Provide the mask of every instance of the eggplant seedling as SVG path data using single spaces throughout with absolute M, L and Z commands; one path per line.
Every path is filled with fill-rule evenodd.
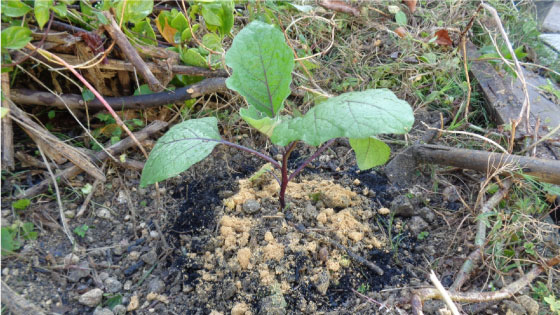
M 259 21 L 254 21 L 247 25 L 235 38 L 225 57 L 227 65 L 232 69 L 233 73 L 226 81 L 227 87 L 241 94 L 248 103 L 248 107 L 240 109 L 240 116 L 251 126 L 269 137 L 272 143 L 284 147 L 280 163 L 267 155 L 250 148 L 220 138 L 216 117 L 187 120 L 174 126 L 157 141 L 142 172 L 141 187 L 176 176 L 209 155 L 217 144 L 224 144 L 251 153 L 268 162 L 281 173 L 279 199 L 281 210 L 285 207 L 285 194 L 288 183 L 338 138 L 348 138 L 351 146 L 355 153 L 358 166 L 362 171 L 383 164 L 389 159 L 390 148 L 374 136 L 387 133 L 398 134 L 406 133 L 411 127 L 414 121 L 412 109 L 406 101 L 398 99 L 392 92 L 386 89 L 370 89 L 359 92 L 349 92 L 329 99 L 315 106 L 302 116 L 294 117 L 283 115 L 284 102 L 290 93 L 294 60 L 292 51 L 285 41 L 283 33 L 273 26 Z M 318 148 L 315 153 L 301 163 L 291 174 L 288 169 L 288 158 L 299 141 Z

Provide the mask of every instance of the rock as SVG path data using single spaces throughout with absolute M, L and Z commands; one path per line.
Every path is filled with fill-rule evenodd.
M 94 307 L 101 303 L 103 295 L 103 291 L 99 288 L 95 288 L 83 294 L 79 297 L 79 303 L 90 307 Z
M 433 211 L 428 207 L 424 207 L 419 210 L 419 215 L 425 220 L 430 223 L 432 223 L 435 219 L 435 215 Z
M 255 200 L 251 199 L 247 199 L 243 204 L 243 211 L 248 214 L 252 214 L 255 213 L 260 210 L 261 206 L 259 202 Z
M 124 287 L 123 285 L 124 290 L 128 291 L 130 290 L 132 286 L 132 282 L 131 280 L 127 280 L 124 285 Z
M 68 210 L 64 211 L 64 216 L 69 219 L 71 219 L 75 217 L 76 213 L 74 210 Z
M 306 203 L 305 207 L 302 213 L 304 219 L 310 222 L 316 218 L 318 214 L 317 208 L 314 206 L 309 202 L 307 203 Z
M 395 214 L 401 216 L 406 217 L 410 217 L 414 215 L 415 214 L 413 205 L 408 197 L 403 195 L 398 195 L 391 203 L 391 207 L 394 212 L 395 210 Z
M 112 293 L 116 293 L 120 291 L 122 288 L 122 283 L 115 278 L 109 277 L 108 278 L 104 280 L 104 284 L 108 292 Z
M 64 264 L 67 265 L 77 264 L 79 261 L 79 257 L 73 253 L 70 253 L 64 257 Z
M 237 292 L 237 287 L 232 283 L 228 283 L 224 285 L 224 287 L 222 295 L 223 300 L 227 300 L 226 301 L 232 298 Z
M 249 310 L 249 306 L 246 304 L 242 302 L 240 303 L 235 304 L 231 310 L 231 315 L 245 315 Z
M 71 270 L 68 276 L 68 280 L 71 282 L 77 282 L 82 278 L 86 277 L 90 275 L 90 270 L 89 263 L 86 261 L 81 261 L 76 268 L 71 269 Z
M 136 261 L 140 257 L 140 253 L 137 251 L 131 251 L 128 256 L 128 259 L 133 260 L 131 261 Z
M 120 190 L 118 193 L 117 199 L 117 203 L 120 204 L 125 204 L 127 202 L 127 198 L 126 193 L 124 190 Z
M 118 304 L 120 305 L 116 305 L 113 309 L 113 313 L 116 315 L 125 315 L 126 313 L 126 307 L 124 305 Z
M 321 295 L 325 295 L 328 289 L 330 283 L 330 279 L 329 275 L 326 271 L 322 271 L 322 272 L 315 276 L 314 280 L 313 282 L 316 288 Z
M 165 287 L 165 283 L 159 278 L 158 277 L 154 277 L 149 281 L 147 286 L 148 288 L 148 292 L 151 293 L 161 293 Z
M 114 312 L 107 308 L 96 308 L 94 312 L 93 311 L 93 315 L 114 315 Z
M 517 303 L 509 300 L 504 300 L 503 302 L 503 306 L 505 306 L 505 311 L 506 309 L 507 314 L 516 315 L 526 315 L 527 313 L 524 307 Z
M 282 294 L 279 292 L 264 298 L 260 301 L 259 315 L 286 315 L 286 309 L 287 304 Z
M 149 265 L 154 265 L 157 261 L 158 258 L 156 253 L 155 250 L 150 250 L 150 251 L 141 256 L 142 261 Z
M 449 186 L 445 188 L 442 193 L 444 201 L 453 202 L 455 202 L 459 200 L 460 198 L 460 196 L 455 186 Z
M 412 234 L 412 235 L 416 236 L 421 232 L 429 227 L 428 223 L 427 223 L 419 216 L 413 216 L 410 220 L 408 226 Z
M 155 239 L 157 239 L 159 237 L 159 233 L 156 231 L 150 231 L 149 236 L 150 234 L 150 238 Z
M 129 312 L 136 310 L 139 306 L 139 299 L 137 295 L 133 295 L 135 296 L 132 296 L 126 310 Z
M 109 279 L 109 274 L 106 272 L 100 272 L 98 276 L 99 276 L 99 278 L 101 281 L 105 281 L 108 277 Z
M 525 309 L 529 315 L 537 315 L 539 312 L 539 305 L 537 301 L 526 295 L 522 295 L 517 298 L 517 300 Z
M 103 219 L 110 220 L 112 219 L 112 216 L 109 210 L 105 208 L 99 208 L 96 213 L 96 214 L 98 217 Z
M 239 264 L 242 269 L 246 269 L 248 268 L 251 256 L 251 252 L 250 248 L 246 247 L 241 249 L 237 252 L 237 257 Z
M 385 207 L 378 209 L 377 213 L 378 212 L 381 215 L 386 215 L 390 214 L 390 209 L 389 209 Z

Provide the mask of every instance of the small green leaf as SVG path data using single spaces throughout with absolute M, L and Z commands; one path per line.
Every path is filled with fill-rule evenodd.
M 226 81 L 227 87 L 240 93 L 247 101 L 251 105 L 269 117 L 274 117 L 282 110 L 284 101 L 290 93 L 291 74 L 294 65 L 293 53 L 285 41 L 283 33 L 271 25 L 258 21 L 254 21 L 241 30 L 234 39 L 230 49 L 226 52 L 226 64 L 233 69 L 233 73 Z
M 83 238 L 88 230 L 89 228 L 89 226 L 85 224 L 82 225 L 77 227 L 72 231 L 75 233 L 75 234 Z
M 29 206 L 31 202 L 30 199 L 21 199 L 12 203 L 12 207 L 17 210 L 24 210 Z
M 390 149 L 388 145 L 381 141 L 373 137 L 361 139 L 349 139 L 350 144 L 355 153 L 358 166 L 360 170 L 365 170 L 381 165 L 385 164 L 388 160 L 390 156 Z
M 121 294 L 118 294 L 114 295 L 108 299 L 104 303 L 108 308 L 112 310 L 115 306 L 122 304 L 122 296 Z
M 52 7 L 52 10 L 60 17 L 66 17 L 67 13 L 67 7 L 65 4 L 61 3 Z
M 153 7 L 153 0 L 127 0 L 127 1 L 122 0 L 118 0 L 114 5 L 117 17 L 119 20 L 121 16 L 121 12 L 123 12 L 123 6 L 126 2 L 126 6 L 124 10 L 123 18 L 123 22 L 126 23 L 127 22 L 138 23 L 145 19 L 148 15 L 152 13 Z
M 174 126 L 163 136 L 158 140 L 151 153 L 146 163 L 142 173 L 140 185 L 143 187 L 166 179 L 177 175 L 191 167 L 194 164 L 200 161 L 210 154 L 215 146 L 221 141 L 217 125 L 217 119 L 212 117 L 188 120 Z
M 80 189 L 82 193 L 82 194 L 87 195 L 91 193 L 93 186 L 90 184 L 88 183 L 86 184 Z
M 148 84 L 141 84 L 139 88 L 134 91 L 133 95 L 142 95 L 153 94 L 154 92 L 150 89 Z
M 183 14 L 184 13 L 179 13 L 171 20 L 171 24 L 170 25 L 180 33 L 187 29 L 189 29 L 188 26 L 188 22 Z
M 36 233 L 38 232 L 34 231 L 34 224 L 31 222 L 24 222 L 21 227 L 22 235 L 25 240 L 33 240 L 37 239 L 38 234 Z
M 240 108 L 240 116 L 251 126 L 269 137 L 271 136 L 274 129 L 281 121 L 280 119 L 276 118 L 271 118 L 265 115 L 261 112 L 257 110 L 254 106 L 249 106 L 249 108 Z
M 200 24 L 196 24 L 192 26 L 192 32 L 190 28 L 185 29 L 181 34 L 181 42 L 188 42 L 191 40 L 193 32 L 196 33 L 200 26 Z
M 9 113 L 9 109 L 4 107 L 0 107 L 0 118 L 2 118 L 6 117 Z
M 407 18 L 405 13 L 404 12 L 399 10 L 395 15 L 395 19 L 397 23 L 398 24 L 402 26 L 408 25 L 407 24 Z
M 56 115 L 56 112 L 54 110 L 50 110 L 48 113 L 48 118 L 50 119 L 54 119 Z
M 208 24 L 216 26 L 221 26 L 223 22 L 222 21 L 222 11 L 221 4 L 217 3 L 202 3 L 202 10 L 201 12 L 205 22 Z
M 221 1 L 222 9 L 222 13 L 221 17 L 222 19 L 222 24 L 219 28 L 220 33 L 222 37 L 230 33 L 232 28 L 234 24 L 234 5 L 232 1 Z
M 93 100 L 94 98 L 95 100 L 95 96 L 89 89 L 85 88 L 82 91 L 82 97 L 85 102 L 88 102 Z
M 135 24 L 135 25 L 132 29 L 132 31 L 137 33 L 137 39 L 141 41 L 143 43 L 149 45 L 157 45 L 156 36 L 155 32 L 151 26 L 149 17 L 147 18 L 142 21 Z
M 35 17 L 40 28 L 42 29 L 43 27 L 49 19 L 49 11 L 53 4 L 53 0 L 35 0 L 34 5 L 34 9 Z
M 1 230 L 1 254 L 2 256 L 11 254 L 11 253 L 17 249 L 18 249 L 17 243 L 14 239 L 13 235 L 8 227 L 2 227 Z
M 1 31 L 1 43 L 2 49 L 12 49 L 16 50 L 24 47 L 32 40 L 31 34 L 31 30 L 25 27 L 16 26 L 12 26 L 5 29 Z
M 217 35 L 213 33 L 208 33 L 203 36 L 202 42 L 204 46 L 214 51 L 221 52 L 223 52 L 223 46 L 222 48 L 221 38 Z
M 350 92 L 329 99 L 313 107 L 302 118 L 296 118 L 283 122 L 275 128 L 271 138 L 272 143 L 284 146 L 296 140 L 302 140 L 311 146 L 317 146 L 330 139 L 342 137 L 358 139 L 366 138 L 380 134 L 399 134 L 406 133 L 412 126 L 414 119 L 412 109 L 406 101 L 398 99 L 389 89 L 371 89 L 360 92 Z
M 1 3 L 1 7 L 2 15 L 4 15 L 8 17 L 20 17 L 28 13 L 31 9 L 31 7 L 27 5 L 20 0 L 2 0 Z
M 199 52 L 196 48 L 190 48 L 188 49 L 183 51 L 180 56 L 182 61 L 187 65 L 191 65 L 194 66 L 207 68 L 208 66 L 206 62 L 206 60 Z

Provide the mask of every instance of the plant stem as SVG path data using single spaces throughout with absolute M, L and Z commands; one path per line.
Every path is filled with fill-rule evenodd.
M 268 156 L 253 149 L 227 141 L 222 139 L 218 140 L 209 138 L 197 138 L 199 139 L 218 142 L 227 145 L 241 150 L 252 154 L 272 164 L 275 168 L 280 169 L 282 169 L 282 167 L 279 163 L 269 156 Z
M 281 172 L 282 174 L 280 191 L 279 196 L 280 207 L 282 211 L 285 207 L 285 194 L 290 177 L 288 177 L 288 169 L 287 171 L 288 163 L 288 159 L 292 152 L 295 148 L 297 141 L 294 141 L 287 147 L 283 155 L 282 162 Z
M 336 139 L 332 139 L 328 141 L 322 146 L 311 156 L 304 161 L 289 177 L 288 180 L 289 181 L 291 180 L 301 172 L 310 162 L 316 158 L 329 147 L 333 144 Z

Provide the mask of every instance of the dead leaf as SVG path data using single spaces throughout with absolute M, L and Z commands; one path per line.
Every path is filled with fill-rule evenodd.
M 436 43 L 443 46 L 451 46 L 453 45 L 453 41 L 450 38 L 447 30 L 443 29 L 439 30 L 434 34 L 437 36 Z
M 319 3 L 319 5 L 327 9 L 329 9 L 335 11 L 354 15 L 356 17 L 360 15 L 360 11 L 356 8 L 343 1 L 332 1 L 324 0 Z
M 403 4 L 404 2 L 408 7 L 411 13 L 414 13 L 416 9 L 417 0 L 403 0 Z
M 395 29 L 395 33 L 400 37 L 403 38 L 405 37 L 407 33 L 406 29 L 402 27 L 397 27 L 399 28 Z
M 157 28 L 160 33 L 168 43 L 175 44 L 174 36 L 177 31 L 178 30 L 172 27 L 168 24 L 167 17 L 164 16 L 164 25 L 161 25 L 159 16 L 155 19 L 156 25 Z M 162 11 L 160 14 L 164 13 Z

